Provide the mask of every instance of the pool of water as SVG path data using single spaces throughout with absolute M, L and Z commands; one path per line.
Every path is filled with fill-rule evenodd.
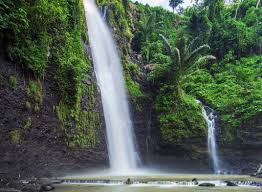
M 169 174 L 157 175 L 150 174 L 152 175 L 142 175 L 120 176 L 98 175 L 79 175 L 69 176 L 61 178 L 64 182 L 61 184 L 56 186 L 55 192 L 123 192 L 161 192 L 159 191 L 168 192 L 192 192 L 214 192 L 232 192 L 245 192 L 262 192 L 262 179 L 260 179 L 244 175 L 224 175 L 202 174 L 195 175 L 193 174 Z M 200 187 L 197 185 L 202 183 L 210 183 L 215 184 L 215 187 Z M 230 181 L 237 184 L 237 187 L 232 187 L 226 186 L 225 181 Z M 130 185 L 125 184 L 127 180 L 131 181 Z M 198 183 L 193 180 L 196 179 Z
M 77 185 L 61 185 L 56 187 L 55 192 L 261 192 L 262 188 L 254 187 L 179 187 L 157 186 L 152 186 L 148 187 L 142 186 L 127 186 L 119 185 L 111 186 L 107 186 Z

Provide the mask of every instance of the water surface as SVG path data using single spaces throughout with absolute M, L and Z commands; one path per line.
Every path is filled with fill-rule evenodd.
M 99 186 L 71 185 L 64 185 L 62 186 L 58 186 L 54 192 L 261 192 L 262 188 L 252 187 L 214 187 L 210 188 L 200 187 L 145 187 L 125 186 Z

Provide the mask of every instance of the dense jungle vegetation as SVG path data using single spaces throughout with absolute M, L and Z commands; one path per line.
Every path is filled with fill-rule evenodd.
M 225 4 L 223 0 L 212 0 L 196 1 L 194 6 L 174 12 L 167 11 L 160 7 L 152 7 L 124 0 L 97 0 L 99 7 L 108 7 L 107 20 L 116 36 L 122 58 L 127 87 L 136 110 L 140 110 L 141 103 L 146 100 L 150 100 L 157 114 L 163 140 L 168 143 L 178 143 L 196 136 L 202 136 L 206 134 L 206 125 L 201 113 L 201 106 L 197 104 L 196 98 L 217 111 L 223 131 L 227 143 L 244 140 L 245 132 L 238 128 L 244 123 L 262 113 L 262 15 L 261 0 L 246 0 Z M 85 88 L 83 81 L 92 75 L 92 65 L 83 45 L 88 43 L 87 30 L 85 26 L 83 6 L 81 0 L 20 0 L 16 1 L 8 0 L 0 0 L 0 36 L 4 39 L 5 51 L 11 61 L 22 66 L 24 70 L 32 75 L 32 82 L 28 86 L 29 94 L 34 94 L 39 106 L 35 107 L 37 112 L 41 104 L 41 83 L 45 78 L 46 71 L 50 68 L 54 70 L 55 79 L 59 88 L 60 101 L 55 109 L 67 136 L 66 140 L 69 146 L 92 147 L 96 142 L 96 130 L 100 123 L 100 117 L 96 112 L 81 109 L 81 101 L 85 93 L 89 94 L 91 109 L 94 104 L 95 88 L 93 84 Z M 150 85 L 150 91 L 145 94 L 140 86 L 145 82 Z M 141 64 L 137 63 L 132 58 L 132 53 L 140 56 Z M 10 77 L 11 82 L 15 82 L 15 77 Z M 76 133 L 72 130 L 76 124 L 77 129 Z M 178 4 L 171 7 L 176 9 Z M 87 131 L 84 127 L 91 127 Z M 31 104 L 27 103 L 29 109 Z
M 198 99 L 216 110 L 221 121 L 221 127 L 225 135 L 225 142 L 229 143 L 235 140 L 241 141 L 245 136 L 239 128 L 241 124 L 250 120 L 262 112 L 261 72 L 262 62 L 261 50 L 262 44 L 262 11 L 260 2 L 255 0 L 244 1 L 227 4 L 222 0 L 208 1 L 196 2 L 195 6 L 186 9 L 174 14 L 159 7 L 155 8 L 136 4 L 135 26 L 134 36 L 132 40 L 132 48 L 141 55 L 150 70 L 146 77 L 150 82 L 153 93 L 154 106 L 157 111 L 163 138 L 170 143 L 181 142 L 188 138 L 203 134 L 205 129 L 205 124 L 201 117 L 201 111 L 195 99 Z

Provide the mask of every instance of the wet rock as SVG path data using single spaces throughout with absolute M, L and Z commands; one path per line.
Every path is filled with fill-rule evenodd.
M 202 183 L 197 186 L 204 187 L 215 187 L 215 184 L 211 183 Z
M 42 185 L 40 191 L 51 191 L 55 189 L 55 187 L 51 184 L 47 184 L 49 185 Z
M 125 182 L 126 185 L 130 185 L 133 184 L 133 180 L 132 182 L 130 178 L 128 178 Z
M 21 186 L 21 188 L 22 192 L 37 192 L 41 191 L 41 185 L 40 185 L 36 183 L 34 184 L 28 184 Z
M 259 178 L 262 178 L 262 164 L 259 164 L 256 169 L 255 173 L 251 175 Z
M 193 181 L 195 185 L 198 185 L 199 183 L 197 179 L 198 178 L 194 178 L 193 180 L 192 178 L 192 183 Z
M 226 181 L 224 182 L 228 185 L 226 186 L 239 186 L 235 183 L 230 181 Z
M 55 179 L 53 179 L 51 180 L 52 184 L 59 184 L 63 183 L 63 180 Z

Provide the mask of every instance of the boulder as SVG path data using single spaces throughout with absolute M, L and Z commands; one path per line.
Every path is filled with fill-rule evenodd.
M 257 167 L 257 168 L 254 174 L 252 175 L 259 178 L 262 178 L 262 164 L 259 164 Z
M 41 186 L 41 190 L 39 191 L 51 191 L 55 189 L 55 187 L 51 184 L 47 184 L 49 185 L 43 185 Z
M 233 182 L 229 181 L 225 181 L 225 182 L 227 185 L 228 186 L 239 186 Z
M 126 185 L 130 185 L 133 184 L 133 180 L 132 182 L 130 178 L 128 178 L 125 182 Z
M 200 184 L 199 183 L 197 179 L 198 178 L 194 178 L 193 180 L 192 178 L 192 182 L 196 185 Z
M 215 187 L 215 184 L 211 183 L 202 183 L 197 186 L 204 187 Z

